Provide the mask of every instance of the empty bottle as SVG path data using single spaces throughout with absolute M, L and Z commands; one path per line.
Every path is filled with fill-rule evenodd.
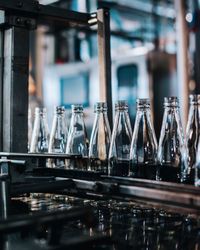
M 49 148 L 48 152 L 51 153 L 65 153 L 67 140 L 68 130 L 65 114 L 65 109 L 63 106 L 59 106 L 55 108 L 55 109 L 53 121 L 52 128 L 50 136 Z M 57 160 L 52 160 L 48 161 L 51 162 L 51 167 L 64 167 L 64 161 L 62 160 L 56 159 Z
M 49 131 L 47 121 L 47 113 L 45 108 L 35 108 L 35 118 L 34 122 L 33 133 L 31 142 L 30 151 L 32 153 L 46 153 L 48 152 L 49 140 Z
M 188 152 L 188 163 L 189 169 L 188 167 L 190 178 L 190 182 L 194 181 L 194 169 L 196 161 L 197 148 L 199 140 L 200 130 L 200 117 L 199 113 L 200 103 L 200 95 L 191 95 L 189 96 L 190 106 L 188 120 L 186 131 L 186 144 Z
M 66 154 L 71 155 L 71 159 L 67 160 L 66 161 L 66 167 L 72 169 L 87 170 L 87 161 L 86 157 L 88 156 L 88 144 L 87 134 L 84 121 L 83 112 L 83 106 L 79 104 L 75 104 L 77 105 L 72 105 L 72 115 L 69 130 L 67 143 L 66 150 Z M 81 156 L 81 158 L 80 158 L 76 156 Z
M 130 175 L 137 178 L 142 178 L 155 179 L 156 177 L 157 150 L 157 142 L 154 129 L 152 122 L 151 116 L 150 103 L 149 99 L 137 99 L 137 110 L 136 117 L 131 145 L 130 156 Z
M 183 175 L 187 173 L 187 165 L 186 161 L 187 155 L 187 151 L 184 142 L 183 131 L 180 117 L 179 108 L 178 97 L 168 97 L 170 98 L 164 97 L 164 113 L 161 131 L 158 150 L 158 161 L 159 165 L 157 175 L 157 180 L 162 180 L 166 181 L 179 182 L 184 181 L 185 176 Z
M 96 113 L 91 136 L 89 150 L 90 170 L 94 171 L 98 171 L 102 173 L 107 174 L 108 172 L 108 156 L 110 144 L 111 134 L 110 128 L 107 115 L 107 104 L 104 102 L 97 102 L 95 106 L 95 113 Z
M 129 165 L 130 149 L 132 134 L 132 130 L 129 116 L 128 111 L 128 106 L 126 101 L 118 101 L 115 105 L 115 115 L 114 126 L 112 134 L 111 144 L 109 152 L 109 175 L 120 176 L 128 176 L 129 174 Z
M 194 168 L 195 172 L 194 182 L 195 186 L 196 186 L 200 187 L 200 141 L 199 139 L 197 150 L 196 160 L 195 165 L 195 170 Z
M 32 136 L 33 131 L 32 124 L 32 117 L 31 110 L 29 107 L 28 112 L 28 152 L 30 152 L 30 148 Z

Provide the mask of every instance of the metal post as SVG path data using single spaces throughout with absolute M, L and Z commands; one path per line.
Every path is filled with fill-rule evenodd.
M 6 219 L 8 215 L 9 203 L 9 180 L 7 175 L 1 175 L 0 178 L 0 218 L 2 219 Z
M 187 121 L 188 109 L 188 91 L 189 93 L 188 86 L 188 65 L 187 48 L 188 50 L 187 41 L 188 35 L 185 17 L 186 12 L 185 7 L 185 1 L 183 0 L 175 0 L 176 18 L 176 23 L 177 45 L 177 62 L 178 84 L 178 90 L 180 102 L 180 106 L 183 125 L 184 130 L 185 130 Z
M 3 121 L 2 117 L 3 113 L 3 101 L 2 103 L 3 97 L 3 70 L 4 62 L 3 57 L 4 45 L 3 40 L 4 42 L 4 33 L 1 29 L 0 32 L 0 151 L 4 150 L 3 149 L 2 144 L 3 132 L 2 134 Z
M 29 46 L 29 30 L 23 28 L 13 27 L 5 30 L 4 45 L 4 61 L 3 94 L 3 151 L 10 152 L 27 152 L 27 147 L 28 121 L 27 123 L 28 115 L 28 80 Z
M 200 56 L 199 58 L 200 52 L 200 32 L 199 27 L 196 31 L 195 29 L 194 35 L 193 33 L 195 43 L 194 48 L 193 54 L 194 72 L 194 79 L 196 84 L 195 93 L 198 94 L 200 93 Z M 192 11 L 194 12 L 199 9 L 200 5 L 199 1 L 198 0 L 194 0 L 190 3 Z
M 99 9 L 97 12 L 97 22 L 98 28 L 97 32 L 98 38 L 98 47 L 99 69 L 99 85 L 100 97 L 100 101 L 105 102 L 107 102 L 108 106 L 108 117 L 111 129 L 112 129 L 113 125 L 112 106 L 112 94 L 111 73 L 111 64 L 110 43 L 110 17 L 109 10 L 105 9 Z

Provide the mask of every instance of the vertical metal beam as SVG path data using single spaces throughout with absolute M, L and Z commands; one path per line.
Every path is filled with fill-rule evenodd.
M 3 54 L 4 48 L 4 31 L 2 30 L 0 30 L 0 151 L 3 151 L 3 144 L 2 144 L 3 142 L 2 137 L 3 139 L 3 129 L 2 131 L 3 125 L 3 100 L 2 102 L 3 98 L 3 75 L 4 59 L 3 61 L 4 52 Z
M 4 67 L 3 90 L 3 151 L 10 152 L 27 152 L 27 148 L 28 124 L 27 120 L 28 118 L 28 78 L 29 70 L 28 72 L 29 52 L 29 31 L 25 29 L 16 27 L 13 27 L 5 30 L 4 45 Z
M 9 203 L 10 196 L 9 193 L 9 180 L 7 175 L 1 175 L 0 178 L 0 219 L 6 219 L 8 215 Z
M 108 117 L 111 129 L 112 129 L 113 125 L 113 117 L 112 112 L 113 114 L 112 105 L 112 94 L 111 73 L 111 63 L 110 42 L 110 17 L 109 10 L 105 9 L 99 9 L 97 12 L 97 24 L 98 28 L 97 32 L 98 38 L 98 48 L 99 70 L 99 85 L 100 97 L 100 101 L 105 102 L 107 102 L 108 106 Z
M 188 116 L 188 91 L 189 93 L 188 84 L 188 55 L 187 57 L 188 51 L 188 43 L 187 45 L 188 37 L 188 31 L 185 18 L 186 11 L 185 6 L 185 1 L 183 0 L 175 0 L 176 19 L 176 23 L 177 45 L 177 62 L 178 84 L 178 89 L 180 102 L 180 106 L 183 125 L 184 130 L 185 130 Z
M 193 58 L 194 68 L 194 79 L 196 84 L 195 93 L 198 94 L 200 93 L 200 30 L 199 28 L 192 34 L 190 35 L 194 36 L 194 39 L 195 43 L 194 44 Z M 189 3 L 190 9 L 194 12 L 198 10 L 200 6 L 200 2 L 198 0 L 194 0 Z

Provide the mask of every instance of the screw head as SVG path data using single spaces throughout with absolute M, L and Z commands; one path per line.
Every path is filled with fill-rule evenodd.
M 16 24 L 21 24 L 22 23 L 22 19 L 19 17 L 18 16 L 15 20 Z

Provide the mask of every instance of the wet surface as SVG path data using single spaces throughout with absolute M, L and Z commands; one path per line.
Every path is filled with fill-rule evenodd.
M 179 249 L 188 250 L 192 249 L 196 250 L 200 249 L 200 221 L 189 216 L 166 212 L 166 211 L 146 207 L 142 207 L 137 204 L 129 202 L 121 202 L 113 200 L 100 201 L 88 200 L 58 195 L 36 195 L 28 197 L 15 199 L 12 206 L 12 214 L 32 214 L 41 211 L 54 211 L 73 208 L 80 207 L 89 206 L 95 215 L 96 221 L 95 225 L 91 227 L 87 227 L 84 223 L 79 220 L 71 221 L 65 224 L 61 230 L 62 232 L 58 232 L 60 228 L 55 225 L 55 234 L 59 234 L 63 235 L 59 243 L 60 245 L 75 237 L 80 238 L 83 236 L 89 237 L 98 235 L 111 236 L 112 242 L 108 244 L 102 241 L 100 244 L 93 244 L 94 249 L 143 249 L 168 250 Z M 36 244 L 35 239 L 37 237 L 37 245 L 39 250 L 41 246 L 45 249 L 48 249 L 46 242 L 48 241 L 49 229 L 44 229 L 36 233 L 33 231 L 23 235 L 25 242 L 22 238 L 22 236 L 15 238 L 15 247 L 13 248 L 11 243 L 9 250 L 16 249 L 19 244 L 24 244 L 31 247 L 32 243 Z M 29 238 L 32 238 L 32 232 L 34 232 L 34 239 L 31 243 Z M 34 244 L 33 249 L 36 248 Z M 22 247 L 21 249 L 27 249 Z

